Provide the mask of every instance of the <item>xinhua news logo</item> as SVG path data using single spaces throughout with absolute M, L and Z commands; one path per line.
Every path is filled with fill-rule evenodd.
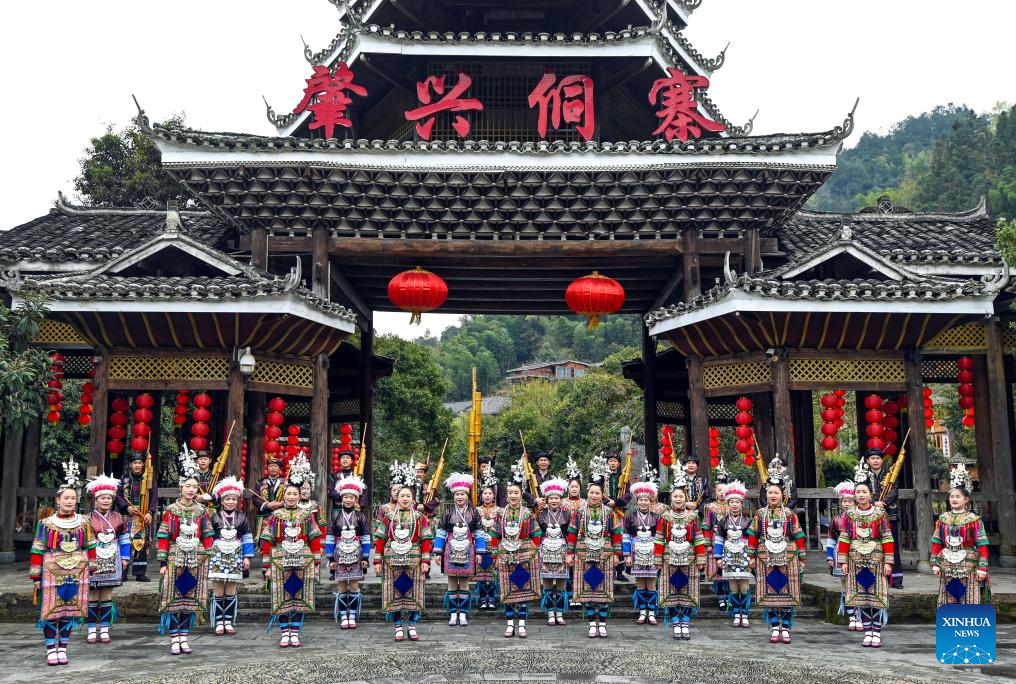
M 941 664 L 958 665 L 985 665 L 994 663 L 997 651 L 996 634 L 996 610 L 992 605 L 976 604 L 969 605 L 954 604 L 940 606 L 937 611 L 936 620 L 936 658 Z

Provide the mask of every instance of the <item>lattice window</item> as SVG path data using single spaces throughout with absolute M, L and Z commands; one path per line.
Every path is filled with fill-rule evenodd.
M 288 363 L 269 361 L 259 361 L 256 366 L 251 381 L 313 389 L 313 367 Z
M 1007 327 L 1003 332 L 1002 339 L 1004 350 L 1008 353 L 1016 353 L 1016 330 Z
M 707 405 L 707 419 L 710 421 L 733 421 L 738 411 L 734 404 L 721 403 L 721 404 L 709 402 Z
M 684 405 L 678 402 L 658 401 L 656 410 L 659 421 L 670 421 L 681 422 L 686 419 L 686 414 Z
M 983 326 L 976 324 L 971 324 L 944 330 L 923 347 L 927 350 L 936 350 L 938 349 L 975 351 L 987 349 L 985 333 Z
M 922 360 L 921 369 L 922 379 L 926 382 L 942 382 L 951 383 L 955 382 L 957 371 L 956 363 L 953 359 L 933 358 L 926 358 Z
M 345 399 L 347 400 L 334 401 L 330 403 L 329 412 L 330 416 L 338 416 L 342 417 L 355 416 L 359 416 L 360 404 L 359 399 Z
M 703 368 L 703 385 L 705 389 L 710 389 L 770 383 L 772 378 L 770 365 L 765 361 L 751 361 L 738 363 L 709 365 Z
M 109 376 L 113 380 L 227 380 L 230 360 L 226 357 L 205 356 L 179 357 L 120 356 L 110 357 Z
M 87 377 L 89 372 L 93 366 L 93 354 L 90 352 L 86 353 L 64 353 L 65 360 L 64 365 L 65 374 L 69 377 Z
M 845 359 L 797 359 L 791 358 L 789 362 L 789 373 L 791 382 L 858 382 L 881 383 L 905 383 L 905 365 L 902 360 L 884 359 L 863 359 L 859 360 Z
M 78 332 L 74 327 L 69 324 L 53 320 L 45 319 L 40 326 L 39 334 L 30 341 L 34 344 L 40 345 L 51 344 L 89 344 Z
M 311 411 L 311 403 L 307 401 L 289 401 L 283 411 L 284 416 L 291 418 L 309 418 Z

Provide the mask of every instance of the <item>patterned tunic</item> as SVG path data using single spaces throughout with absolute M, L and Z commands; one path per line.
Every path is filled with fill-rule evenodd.
M 756 513 L 747 532 L 749 557 L 756 558 L 755 575 L 757 586 L 756 604 L 765 608 L 792 608 L 800 605 L 800 577 L 802 565 L 806 558 L 805 537 L 796 514 L 786 507 L 773 508 L 766 506 Z
M 363 580 L 364 576 L 362 562 L 368 560 L 371 546 L 371 527 L 363 510 L 340 506 L 333 512 L 325 542 L 325 554 L 331 562 L 336 562 L 335 581 Z
M 95 538 L 87 517 L 75 513 L 70 516 L 52 515 L 40 521 L 37 526 L 30 554 L 30 579 L 41 580 L 41 595 L 39 599 L 41 623 L 81 619 L 87 614 L 89 583 L 89 563 L 96 559 Z
M 707 542 L 700 525 L 698 511 L 675 511 L 671 509 L 663 514 L 658 521 L 654 549 L 654 561 L 662 564 L 660 595 L 660 606 L 694 608 L 699 607 L 699 572 L 696 566 L 705 563 Z
M 707 504 L 702 514 L 701 523 L 704 532 L 710 537 L 715 537 L 714 531 L 719 517 L 726 514 L 726 508 L 725 504 L 715 501 Z M 707 553 L 706 570 L 706 580 L 715 581 L 723 579 L 718 565 L 716 556 L 712 553 Z
M 882 509 L 871 505 L 866 511 L 856 506 L 845 513 L 837 547 L 837 565 L 847 564 L 846 589 L 846 605 L 857 607 L 888 608 L 889 592 L 889 582 L 883 571 L 883 567 L 888 558 L 891 565 L 894 543 L 887 515 Z
M 503 509 L 495 504 L 482 504 L 478 509 L 480 516 L 481 529 L 485 539 L 485 549 L 480 555 L 480 564 L 474 576 L 477 581 L 492 581 L 494 576 L 494 562 L 491 536 L 491 532 Z
M 956 513 L 949 511 L 940 514 L 931 541 L 930 565 L 941 570 L 938 605 L 949 603 L 974 604 L 982 602 L 981 588 L 976 576 L 978 570 L 987 571 L 989 542 L 981 517 L 969 511 Z
M 627 513 L 623 522 L 623 533 L 622 550 L 624 555 L 631 556 L 632 562 L 630 573 L 633 577 L 648 577 L 655 578 L 658 571 L 654 563 L 654 557 L 655 537 L 660 514 L 651 509 L 644 514 L 636 508 Z
M 96 570 L 91 573 L 89 583 L 91 589 L 120 586 L 123 582 L 123 560 L 130 560 L 131 539 L 127 519 L 117 511 L 112 510 L 104 514 L 94 509 L 90 516 L 89 521 L 96 538 Z
M 278 616 L 315 611 L 315 589 L 322 544 L 322 533 L 315 508 L 298 506 L 293 508 L 283 507 L 273 512 L 264 522 L 260 539 L 262 549 L 263 567 L 271 569 L 269 585 L 273 615 Z
M 211 517 L 214 538 L 209 566 L 209 578 L 213 580 L 238 581 L 243 579 L 243 559 L 254 557 L 254 540 L 247 517 L 242 511 L 226 512 L 218 509 Z
M 736 515 L 728 514 L 718 518 L 711 530 L 714 546 L 712 555 L 715 559 L 724 561 L 720 576 L 726 580 L 748 580 L 753 576 L 748 561 L 748 541 L 746 532 L 752 521 L 751 516 L 744 513 Z
M 435 551 L 442 554 L 442 569 L 445 575 L 456 577 L 472 577 L 476 571 L 476 556 L 486 550 L 486 537 L 483 533 L 480 513 L 469 504 L 461 510 L 452 502 L 445 510 L 435 530 Z
M 433 544 L 433 532 L 428 523 L 427 517 L 414 509 L 406 510 L 396 508 L 393 512 L 385 514 L 375 529 L 375 563 L 379 558 L 382 565 L 382 610 L 389 614 L 405 612 L 415 613 L 423 610 L 425 597 L 425 579 L 421 564 L 430 561 Z
M 517 507 L 509 506 L 503 509 L 491 531 L 492 542 L 496 563 L 501 603 L 506 604 L 526 603 L 536 599 L 541 593 L 539 582 L 538 561 L 536 553 L 542 539 L 542 532 L 537 520 L 530 509 L 521 505 Z
M 180 500 L 169 506 L 164 514 L 156 536 L 159 561 L 165 564 L 167 570 L 161 581 L 160 600 L 160 613 L 203 613 L 206 607 L 208 592 L 208 549 L 212 546 L 214 533 L 204 506 L 197 502 L 186 505 Z
M 620 517 L 605 505 L 592 506 L 588 504 L 572 514 L 568 529 L 568 551 L 574 555 L 573 579 L 576 601 L 583 603 L 600 604 L 611 603 L 614 597 L 613 584 L 614 575 L 612 571 L 616 561 L 621 558 L 623 536 Z
M 562 508 L 553 510 L 548 507 L 540 513 L 538 518 L 541 531 L 541 541 L 538 553 L 540 564 L 540 574 L 542 579 L 566 579 L 569 575 L 569 569 L 566 562 L 568 528 L 572 514 Z

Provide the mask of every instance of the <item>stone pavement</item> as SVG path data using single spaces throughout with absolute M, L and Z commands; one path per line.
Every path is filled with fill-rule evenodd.
M 529 622 L 529 639 L 503 639 L 503 623 L 484 617 L 465 628 L 453 628 L 437 621 L 420 624 L 421 642 L 393 643 L 391 626 L 379 622 L 364 624 L 354 632 L 340 630 L 326 620 L 312 620 L 303 631 L 304 647 L 297 651 L 277 649 L 278 633 L 266 634 L 263 623 L 242 622 L 235 637 L 218 637 L 199 626 L 190 637 L 194 655 L 170 656 L 167 637 L 158 635 L 155 624 L 115 625 L 113 644 L 88 645 L 77 632 L 71 641 L 69 666 L 46 667 L 40 634 L 25 624 L 0 624 L 0 682 L 44 681 L 48 683 L 102 681 L 214 684 L 229 682 L 445 682 L 470 681 L 651 682 L 825 683 L 938 682 L 953 680 L 983 684 L 1016 677 L 1016 626 L 1006 625 L 998 627 L 999 664 L 970 671 L 938 665 L 934 659 L 934 628 L 930 625 L 890 625 L 885 632 L 885 647 L 879 650 L 861 648 L 860 637 L 840 627 L 810 620 L 798 622 L 792 645 L 769 645 L 767 630 L 756 622 L 751 629 L 735 629 L 717 620 L 694 623 L 692 642 L 674 641 L 665 627 L 638 626 L 625 619 L 611 621 L 609 640 L 588 640 L 582 620 L 570 620 L 568 627 L 545 627 L 538 618 Z

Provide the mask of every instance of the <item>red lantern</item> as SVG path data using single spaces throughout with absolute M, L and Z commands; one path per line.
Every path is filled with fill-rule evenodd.
M 150 427 L 144 423 L 135 423 L 132 427 L 132 435 L 136 437 L 148 437 L 151 431 Z
M 752 435 L 752 428 L 747 424 L 739 425 L 735 430 L 735 434 L 738 439 L 749 439 Z
M 741 396 L 735 403 L 735 407 L 740 411 L 745 412 L 749 411 L 753 408 L 753 404 L 751 400 L 747 397 Z
M 107 442 L 107 449 L 111 455 L 111 458 L 115 458 L 118 454 L 123 452 L 125 446 L 123 442 L 116 439 L 112 439 Z
M 389 283 L 387 289 L 389 300 L 397 307 L 412 314 L 410 324 L 419 324 L 423 313 L 428 312 L 443 305 L 448 296 L 448 287 L 445 281 L 435 274 L 420 267 L 402 272 L 393 277 Z
M 118 412 L 111 415 L 109 421 L 111 425 L 120 426 L 125 426 L 129 421 L 127 414 L 122 412 Z
M 82 426 L 86 426 L 90 425 L 91 421 L 91 415 L 83 413 L 78 415 L 78 423 Z
M 269 454 L 273 454 L 277 452 L 279 448 L 279 443 L 275 440 L 270 439 L 265 441 L 264 446 L 265 452 Z
M 196 408 L 192 413 L 192 418 L 195 422 L 204 423 L 209 421 L 211 417 L 211 412 L 206 408 Z
M 266 438 L 277 440 L 281 436 L 282 432 L 280 428 L 276 426 L 269 425 L 265 429 L 265 434 Z
M 183 426 L 186 421 L 186 415 L 175 415 L 173 419 L 174 424 L 178 426 Z
M 892 400 L 889 400 L 884 403 L 882 407 L 882 411 L 888 416 L 894 416 L 898 415 L 900 408 L 898 403 Z
M 835 422 L 828 422 L 821 425 L 821 430 L 822 434 L 828 437 L 835 437 L 838 431 L 838 429 Z
M 823 421 L 821 430 L 824 437 L 819 444 L 827 451 L 831 451 L 838 447 L 838 442 L 835 438 L 843 423 L 842 416 L 844 410 L 840 407 L 846 402 L 836 392 L 823 395 L 820 401 L 821 405 L 825 407 L 820 414 Z
M 847 390 L 839 389 L 838 390 L 834 390 L 834 395 L 839 398 L 842 398 L 846 396 Z
M 885 447 L 885 443 L 882 439 L 878 438 L 872 438 L 868 440 L 867 445 L 869 449 L 876 449 L 882 451 Z
M 881 436 L 883 440 L 890 444 L 895 442 L 898 437 L 898 433 L 892 429 L 885 429 Z
M 965 356 L 959 358 L 956 363 L 959 370 L 964 371 L 972 371 L 974 366 L 974 360 L 970 357 Z
M 342 424 L 340 427 L 340 433 L 344 435 L 348 435 L 352 434 L 352 428 L 351 424 Z
M 212 400 L 210 396 L 203 392 L 198 394 L 193 398 L 193 402 L 195 406 L 202 408 L 209 408 L 212 404 Z
M 880 409 L 883 403 L 882 398 L 877 395 L 873 394 L 868 396 L 864 399 L 864 404 L 867 409 Z
M 666 445 L 661 447 L 660 451 L 663 456 L 670 456 L 674 453 L 672 447 Z
M 111 407 L 114 411 L 109 417 L 109 426 L 107 430 L 108 441 L 107 445 L 111 460 L 115 460 L 125 447 L 124 440 L 127 435 L 126 427 L 130 421 L 127 413 L 130 409 L 130 403 L 126 397 L 117 395 L 111 402 Z
M 114 411 L 123 413 L 127 412 L 130 408 L 130 404 L 126 397 L 118 396 L 111 401 L 111 406 Z
M 48 408 L 47 419 L 50 424 L 54 426 L 59 422 L 60 418 L 61 401 L 63 397 L 62 391 L 62 379 L 64 375 L 64 363 L 65 359 L 63 355 L 59 353 L 54 353 L 50 355 L 51 367 L 51 373 L 55 379 L 48 382 L 49 389 L 56 390 L 49 393 L 48 400 Z
M 284 421 L 284 417 L 282 413 L 276 412 L 271 412 L 266 416 L 266 421 L 269 425 L 278 427 L 282 425 Z
M 829 451 L 834 451 L 838 446 L 838 441 L 835 437 L 831 436 L 825 436 L 821 441 L 821 445 L 824 450 Z
M 135 400 L 135 406 L 142 409 L 151 409 L 154 405 L 154 399 L 150 393 L 142 393 L 137 396 Z
M 200 437 L 195 436 L 190 439 L 190 446 L 193 450 L 198 451 L 204 450 L 208 444 L 207 439 Z
M 882 424 L 886 429 L 895 430 L 899 425 L 899 419 L 892 415 L 887 415 L 881 420 Z
M 821 400 L 821 404 L 824 408 L 831 409 L 835 408 L 839 406 L 839 398 L 832 394 L 827 394 L 822 396 Z
M 871 409 L 866 412 L 865 417 L 866 422 L 871 423 L 877 423 L 881 422 L 885 415 L 880 411 L 875 409 Z
M 745 453 L 750 449 L 750 444 L 747 440 L 741 439 L 736 442 L 735 447 L 738 452 Z
M 968 384 L 973 382 L 974 378 L 974 374 L 970 371 L 959 371 L 956 378 L 958 383 Z
M 961 408 L 965 410 L 973 408 L 975 402 L 974 401 L 973 397 L 965 396 L 961 396 L 958 400 L 958 404 Z
M 136 451 L 145 452 L 148 448 L 148 440 L 142 437 L 133 437 L 130 443 L 132 451 Z
M 710 447 L 710 457 L 713 458 L 717 458 L 720 456 L 720 452 L 719 448 L 714 447 Z
M 735 420 L 736 423 L 741 426 L 749 426 L 752 422 L 752 414 L 745 412 L 741 412 L 736 415 Z
M 152 411 L 144 408 L 140 408 L 135 410 L 133 415 L 135 422 L 148 423 L 152 421 L 153 415 Z
M 188 412 L 188 408 L 186 404 L 178 404 L 175 408 L 175 414 L 178 416 L 183 416 L 185 421 Z
M 285 410 L 286 406 L 286 402 L 280 397 L 273 397 L 268 403 L 268 409 L 273 412 L 281 412 Z
M 891 457 L 897 453 L 898 449 L 895 443 L 887 443 L 883 451 L 886 457 Z
M 588 319 L 587 329 L 592 330 L 598 328 L 600 316 L 616 313 L 623 305 L 625 300 L 625 293 L 623 287 L 616 281 L 595 271 L 589 275 L 578 278 L 568 285 L 565 294 L 566 302 L 571 311 Z
M 971 413 L 971 415 L 965 415 L 962 419 L 962 425 L 968 428 L 973 427 L 975 423 L 974 421 L 974 417 Z
M 124 427 L 120 425 L 114 425 L 109 428 L 108 432 L 108 436 L 112 439 L 118 440 L 122 440 L 125 438 L 127 433 Z
M 882 438 L 884 433 L 884 427 L 879 423 L 869 423 L 866 428 L 866 434 L 871 438 Z
M 60 419 L 60 415 L 58 411 L 50 411 L 47 415 L 47 419 L 51 425 L 56 425 Z
M 202 423 L 195 423 L 192 427 L 191 431 L 193 436 L 202 437 L 207 437 L 210 431 L 209 424 L 201 422 Z

